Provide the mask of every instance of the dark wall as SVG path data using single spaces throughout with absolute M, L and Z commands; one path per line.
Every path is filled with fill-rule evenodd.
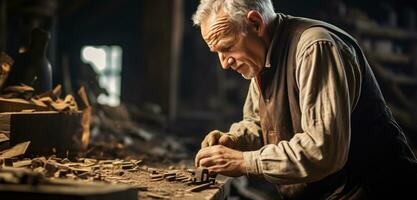
M 140 86 L 144 84 L 142 75 L 145 68 L 142 62 L 144 49 L 141 39 L 142 34 L 144 30 L 141 29 L 142 1 L 137 1 L 121 0 L 117 1 L 105 0 L 92 0 L 85 3 L 76 11 L 60 16 L 59 21 L 59 50 L 61 55 L 65 53 L 71 57 L 70 62 L 73 80 L 76 80 L 80 65 L 80 55 L 81 47 L 87 45 L 118 45 L 122 47 L 123 51 L 122 66 L 122 100 L 133 102 L 138 102 L 142 93 Z M 57 83 L 61 78 L 58 72 Z

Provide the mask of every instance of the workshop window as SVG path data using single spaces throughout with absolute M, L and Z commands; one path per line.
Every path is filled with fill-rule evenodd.
M 101 94 L 98 98 L 98 102 L 101 104 L 106 104 L 112 106 L 118 106 L 120 103 L 121 79 L 122 61 L 122 48 L 119 46 L 84 46 L 81 51 L 81 58 L 83 62 L 91 64 L 94 69 L 98 75 L 99 79 L 99 83 L 101 87 L 106 89 L 109 95 Z

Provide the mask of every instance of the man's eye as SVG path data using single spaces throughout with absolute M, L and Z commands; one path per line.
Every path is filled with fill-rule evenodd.
M 229 52 L 231 49 L 231 47 L 223 47 L 221 50 L 221 52 Z

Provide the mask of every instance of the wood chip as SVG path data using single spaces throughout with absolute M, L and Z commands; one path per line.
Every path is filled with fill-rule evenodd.
M 0 159 L 10 158 L 18 156 L 25 154 L 26 151 L 30 143 L 30 141 L 26 141 L 28 142 L 25 142 L 18 144 L 11 148 L 0 153 Z
M 165 177 L 165 179 L 169 181 L 174 181 L 176 178 L 176 176 L 174 175 L 170 176 Z
M 176 177 L 176 181 L 181 181 L 189 179 L 189 177 L 184 177 L 186 176 L 182 177 Z
M 61 84 L 58 84 L 53 90 L 52 92 L 56 98 L 59 98 L 60 97 L 62 92 L 62 88 Z
M 163 175 L 161 174 L 150 174 L 150 178 L 153 179 L 159 178 L 163 178 Z
M 8 136 L 6 134 L 2 133 L 0 133 L 0 144 L 2 142 L 9 141 L 10 140 Z
M 193 183 L 192 182 L 192 178 L 189 178 L 189 177 L 185 179 L 180 182 L 186 183 L 189 182 Z
M 32 160 L 23 160 L 21 161 L 13 162 L 13 167 L 16 167 L 17 168 L 30 166 L 32 164 Z
M 149 173 L 153 174 L 157 174 L 157 170 L 154 168 L 149 168 L 147 169 Z
M 176 176 L 176 172 L 167 172 L 169 173 L 164 173 L 163 176 L 164 178 L 170 176 Z
M 163 199 L 169 199 L 169 197 L 167 196 L 160 195 L 155 193 L 147 192 L 147 196 L 149 197 Z
M 20 85 L 13 86 L 9 86 L 4 89 L 5 92 L 15 92 L 19 93 L 30 92 L 34 92 L 34 89 L 31 87 L 27 85 L 23 84 Z
M 210 187 L 213 183 L 211 182 L 207 182 L 209 183 L 202 184 L 191 188 L 186 190 L 186 192 L 197 192 L 210 188 Z
M 154 182 L 164 180 L 164 178 L 160 177 L 162 178 L 158 178 L 152 179 L 149 181 Z

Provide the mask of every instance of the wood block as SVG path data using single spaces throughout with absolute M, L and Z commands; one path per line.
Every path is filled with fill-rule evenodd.
M 26 153 L 32 155 L 46 155 L 50 154 L 65 155 L 68 150 L 70 152 L 79 150 L 81 147 L 81 135 L 83 131 L 82 124 L 82 112 L 74 112 L 70 113 L 50 111 L 42 111 L 40 112 L 34 112 L 28 113 L 18 112 L 0 113 L 0 133 L 9 133 L 10 143 L 11 147 L 22 142 L 31 141 Z

